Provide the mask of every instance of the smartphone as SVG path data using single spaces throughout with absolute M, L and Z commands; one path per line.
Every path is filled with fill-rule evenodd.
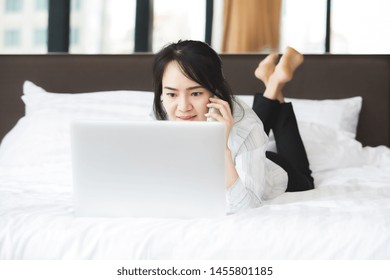
M 208 113 L 216 113 L 220 114 L 219 110 L 215 108 L 209 108 Z M 215 121 L 217 120 L 211 117 L 209 117 L 208 116 L 207 121 Z M 214 95 L 211 97 L 215 98 L 219 98 Z

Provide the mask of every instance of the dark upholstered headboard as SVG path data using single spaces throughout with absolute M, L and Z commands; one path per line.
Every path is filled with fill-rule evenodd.
M 25 80 L 30 80 L 49 91 L 58 92 L 79 92 L 122 89 L 152 90 L 152 83 L 151 66 L 153 59 L 153 54 L 135 54 L 133 55 L 0 55 L 0 140 L 10 130 L 24 113 L 24 106 L 21 99 L 22 85 Z M 335 99 L 356 96 L 363 96 L 363 106 L 359 122 L 357 138 L 365 145 L 375 146 L 380 145 L 390 146 L 390 55 L 306 55 L 304 64 L 297 70 L 293 80 L 286 87 L 284 91 L 286 97 L 317 99 Z M 256 54 L 232 55 L 222 55 L 225 75 L 235 94 L 250 94 L 264 90 L 261 82 L 254 78 L 253 73 L 258 63 L 265 56 Z

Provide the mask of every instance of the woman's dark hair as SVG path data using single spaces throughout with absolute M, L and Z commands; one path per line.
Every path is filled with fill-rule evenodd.
M 172 61 L 176 61 L 186 77 L 196 82 L 219 98 L 227 101 L 233 113 L 233 102 L 234 98 L 231 89 L 223 75 L 221 59 L 217 53 L 206 43 L 199 41 L 185 40 L 180 42 L 170 44 L 166 46 L 155 55 L 153 68 L 154 90 L 154 103 L 153 108 L 156 118 L 160 120 L 167 120 L 167 115 L 161 102 L 162 86 L 162 78 L 167 65 Z

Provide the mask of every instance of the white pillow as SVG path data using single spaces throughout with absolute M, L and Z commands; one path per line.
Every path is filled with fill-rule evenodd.
M 339 168 L 352 167 L 364 165 L 366 160 L 361 153 L 363 148 L 361 143 L 352 137 L 350 132 L 339 130 L 323 125 L 314 123 L 302 122 L 298 122 L 298 126 L 310 165 L 311 170 L 315 173 Z M 267 150 L 270 151 L 277 152 L 276 143 L 271 130 Z
M 303 99 L 285 98 L 286 102 L 291 102 L 295 111 L 297 120 L 300 122 L 315 123 L 351 133 L 355 138 L 356 136 L 357 127 L 362 104 L 362 97 L 358 96 L 354 97 L 341 99 L 335 99 L 315 100 Z
M 61 115 L 62 117 L 96 119 L 100 120 L 109 119 L 144 119 L 150 112 L 153 102 L 153 93 L 149 91 L 105 91 L 73 94 L 69 93 L 52 93 L 48 92 L 29 81 L 26 81 L 23 86 L 24 95 L 21 97 L 25 104 L 26 112 L 26 116 L 38 115 L 53 116 Z
M 335 129 L 319 124 L 302 122 L 298 124 L 300 132 L 310 164 L 310 167 L 313 173 L 341 168 L 362 166 L 362 165 L 366 164 L 366 158 L 364 157 L 362 144 L 355 139 L 351 137 L 350 133 L 340 130 Z
M 357 125 L 362 103 L 362 97 L 351 97 L 353 98 L 337 99 L 317 100 L 286 98 L 286 102 L 292 102 L 299 129 L 307 154 L 310 163 L 310 167 L 314 174 L 318 172 L 347 167 L 359 166 L 365 164 L 365 159 L 362 152 L 362 144 L 355 140 Z M 271 130 L 270 139 L 268 146 L 268 150 L 276 152 L 276 144 Z M 251 107 L 253 102 L 253 96 L 238 96 Z
M 20 119 L 16 125 L 4 138 L 0 147 L 0 164 L 1 174 L 18 175 L 22 178 L 29 177 L 40 181 L 40 185 L 47 184 L 71 186 L 70 132 L 70 122 L 75 119 L 106 120 L 150 120 L 150 113 L 153 102 L 153 93 L 140 91 L 113 91 L 73 94 L 50 93 L 28 81 L 24 83 L 24 93 L 22 97 L 26 108 L 26 115 Z
M 294 111 L 298 122 L 313 123 L 323 125 L 338 130 L 342 130 L 348 132 L 352 137 L 356 137 L 357 126 L 362 105 L 362 97 L 359 96 L 355 97 L 340 99 L 335 99 L 315 100 L 307 99 L 285 98 L 285 101 L 293 104 Z M 253 96 L 244 95 L 238 97 L 252 107 L 253 101 Z

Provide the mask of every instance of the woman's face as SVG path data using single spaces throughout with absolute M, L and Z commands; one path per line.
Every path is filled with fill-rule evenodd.
M 161 98 L 169 120 L 174 121 L 204 121 L 207 119 L 205 115 L 208 111 L 207 103 L 210 103 L 209 99 L 212 95 L 210 91 L 206 89 L 197 83 L 187 78 L 182 72 L 176 61 L 172 61 L 167 65 L 162 78 L 162 93 Z

